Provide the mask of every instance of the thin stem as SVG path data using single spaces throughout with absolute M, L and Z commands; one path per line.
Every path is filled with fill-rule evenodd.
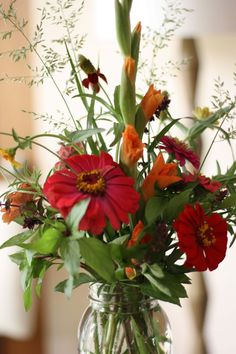
M 33 46 L 30 40 L 21 28 L 8 16 L 3 12 L 1 10 L 1 14 L 5 17 L 6 17 L 9 22 L 18 30 L 30 46 L 30 49 L 35 52 L 35 53 L 39 59 L 43 66 L 45 68 L 48 75 L 51 79 L 58 92 L 62 99 L 67 109 L 75 127 L 76 129 L 77 127 L 77 125 L 72 113 L 66 100 L 58 85 L 55 80 L 46 64 L 45 63 L 43 59 L 35 47 L 36 46 Z
M 216 139 L 219 133 L 220 129 L 217 129 L 216 134 L 215 132 L 214 138 L 213 138 L 209 147 L 206 154 L 205 155 L 203 160 L 199 169 L 199 173 L 200 172 L 209 154 Z M 221 128 L 223 125 L 227 117 L 227 114 L 222 121 L 222 123 L 221 123 L 219 128 Z
M 78 65 L 78 63 L 76 55 L 75 50 L 72 39 L 71 34 L 68 27 L 68 23 L 64 13 L 63 8 L 60 2 L 60 7 L 63 19 L 66 25 L 66 29 L 69 40 L 69 42 L 71 46 L 72 51 L 74 59 L 75 65 L 73 65 L 74 71 L 73 69 L 74 75 L 76 72 L 76 76 L 75 78 L 77 82 L 77 87 L 78 85 L 78 76 L 77 78 L 78 72 L 77 74 L 76 69 Z M 88 104 L 85 96 L 84 98 L 83 96 L 82 101 L 86 109 L 87 111 L 88 109 Z M 69 60 L 72 61 L 71 57 L 69 55 Z M 68 47 L 66 44 L 67 51 L 68 53 Z M 82 88 L 81 89 L 82 91 Z
M 17 178 L 21 180 L 22 182 L 23 180 L 22 179 L 17 176 L 16 175 L 16 174 L 12 173 L 14 172 L 11 172 L 2 166 L 0 164 L 0 169 L 7 173 L 15 178 Z

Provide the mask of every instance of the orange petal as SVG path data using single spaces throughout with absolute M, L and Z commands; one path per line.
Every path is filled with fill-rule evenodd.
M 159 188 L 163 189 L 174 183 L 178 182 L 183 179 L 182 178 L 178 176 L 178 172 L 177 167 L 179 166 L 175 163 L 165 163 L 164 159 L 161 153 L 159 153 L 148 176 L 145 179 L 142 186 L 142 193 L 145 200 L 147 200 L 153 196 L 155 195 L 155 183 L 157 183 Z
M 135 129 L 132 125 L 127 125 L 125 130 L 123 134 L 122 155 L 122 159 L 127 166 L 131 166 L 135 164 L 142 156 L 143 154 L 143 149 L 145 145 L 143 144 L 138 135 Z
M 147 121 L 150 119 L 161 104 L 163 100 L 164 96 L 161 92 L 161 90 L 157 90 L 155 89 L 153 83 L 149 88 L 147 92 L 143 98 L 141 102 L 141 106 L 142 108 Z

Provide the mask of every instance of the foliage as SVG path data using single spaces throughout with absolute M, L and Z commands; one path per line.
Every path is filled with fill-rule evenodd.
M 131 30 L 130 23 L 131 0 L 115 1 L 117 36 L 123 63 L 120 83 L 116 86 L 112 98 L 107 94 L 105 68 L 95 68 L 90 60 L 79 54 L 85 36 L 77 36 L 76 23 L 83 10 L 84 1 L 60 0 L 47 2 L 45 8 L 40 10 L 41 18 L 31 41 L 25 31 L 27 21 L 18 19 L 15 9 L 16 1 L 14 0 L 7 9 L 0 5 L 0 15 L 10 27 L 2 33 L 2 40 L 9 39 L 18 30 L 25 40 L 25 47 L 7 52 L 14 61 L 27 59 L 28 53 L 35 53 L 40 65 L 31 69 L 34 76 L 27 81 L 30 86 L 44 83 L 45 78 L 50 79 L 64 104 L 68 121 L 64 116 L 60 125 L 50 113 L 42 114 L 41 118 L 52 123 L 53 132 L 23 137 L 18 135 L 16 131 L 0 133 L 13 137 L 13 146 L 8 149 L 0 149 L 0 154 L 13 165 L 13 170 L 0 166 L 1 172 L 11 178 L 10 186 L 2 195 L 1 211 L 4 222 L 17 222 L 24 230 L 6 241 L 0 248 L 16 246 L 20 249 L 10 257 L 22 273 L 25 308 L 30 309 L 33 284 L 36 284 L 36 291 L 39 296 L 44 275 L 50 267 L 65 268 L 69 277 L 55 288 L 69 296 L 74 288 L 86 282 L 138 286 L 145 295 L 177 304 L 186 296 L 185 284 L 189 283 L 188 272 L 216 268 L 225 255 L 227 234 L 231 245 L 235 237 L 236 164 L 233 157 L 232 166 L 223 172 L 218 161 L 218 173 L 210 178 L 201 174 L 201 169 L 217 136 L 222 136 L 230 145 L 234 132 L 233 124 L 235 101 L 228 92 L 222 93 L 219 81 L 216 86 L 218 92 L 214 99 L 213 111 L 198 109 L 197 116 L 189 118 L 193 125 L 186 124 L 186 119 L 172 117 L 169 108 L 171 97 L 167 92 L 155 89 L 153 83 L 157 74 L 157 51 L 166 45 L 177 25 L 174 18 L 165 18 L 167 29 L 163 34 L 148 31 L 144 39 L 144 46 L 153 41 L 154 45 L 151 74 L 152 80 L 147 80 L 149 86 L 146 93 L 136 94 L 136 78 L 139 74 L 139 57 L 141 37 L 141 23 Z M 33 149 L 36 145 L 57 157 L 58 161 L 43 181 L 40 172 L 26 165 L 19 167 L 16 161 L 18 150 Z M 210 129 L 215 133 L 206 156 L 201 160 L 195 150 L 202 134 Z M 46 46 L 44 29 L 48 22 L 59 28 L 61 36 L 53 40 L 53 46 Z M 79 101 L 85 113 L 79 117 L 72 112 L 68 100 Z M 66 91 L 60 90 L 54 75 L 59 71 L 63 77 L 68 74 Z M 44 137 L 54 139 L 61 145 L 58 152 L 50 150 L 43 142 Z M 174 137 L 179 133 L 185 137 L 180 140 Z M 230 128 L 225 129 L 225 122 L 230 122 Z M 219 228 L 213 222 L 220 219 Z M 149 66 L 141 64 L 141 71 Z M 178 8 L 177 14 L 185 9 Z M 57 50 L 60 45 L 64 52 Z M 32 113 L 39 119 L 40 114 Z M 169 8 L 174 12 L 172 3 Z

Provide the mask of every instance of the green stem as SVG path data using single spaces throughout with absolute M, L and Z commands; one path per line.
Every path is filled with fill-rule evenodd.
M 97 313 L 95 310 L 94 313 L 93 313 L 95 325 L 94 338 L 95 354 L 100 354 L 99 343 L 98 327 L 98 322 Z
M 215 132 L 214 138 L 213 138 L 209 147 L 206 154 L 205 155 L 203 160 L 199 169 L 199 173 L 200 172 L 209 154 L 216 139 L 219 133 L 219 129 L 217 129 L 216 134 Z M 222 121 L 219 128 L 221 128 L 225 121 L 227 117 L 227 114 Z
M 108 324 L 106 334 L 106 338 L 104 347 L 105 351 L 105 353 L 103 354 L 112 354 L 116 332 L 118 322 L 117 321 L 116 313 L 110 313 L 108 317 Z

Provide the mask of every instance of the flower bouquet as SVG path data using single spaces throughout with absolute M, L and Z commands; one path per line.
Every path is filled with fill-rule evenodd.
M 180 299 L 187 296 L 185 287 L 190 281 L 188 273 L 197 271 L 214 270 L 224 258 L 228 247 L 234 240 L 236 190 L 235 163 L 234 158 L 227 171 L 222 172 L 218 162 L 218 174 L 210 177 L 203 175 L 201 169 L 216 138 L 222 136 L 230 143 L 231 133 L 223 127 L 230 119 L 236 101 L 229 99 L 224 102 L 218 99 L 213 111 L 197 108 L 191 118 L 173 118 L 170 112 L 171 98 L 167 92 L 151 83 L 144 94 L 137 92 L 136 79 L 139 73 L 139 61 L 141 37 L 141 23 L 137 24 L 132 31 L 130 23 L 131 0 L 115 0 L 116 33 L 123 61 L 120 84 L 115 87 L 113 98 L 106 93 L 107 80 L 104 69 L 96 68 L 88 58 L 74 51 L 72 40 L 68 36 L 61 42 L 65 48 L 66 58 L 64 62 L 70 69 L 70 83 L 74 87 L 67 93 L 81 101 L 85 114 L 78 118 L 72 114 L 67 102 L 69 98 L 59 91 L 70 117 L 73 127 L 54 132 L 22 137 L 13 129 L 11 133 L 1 133 L 12 136 L 14 144 L 10 149 L 0 149 L 0 155 L 12 165 L 12 170 L 0 165 L 1 172 L 12 179 L 2 197 L 1 208 L 3 222 L 16 222 L 22 226 L 22 232 L 6 241 L 0 248 L 17 246 L 19 250 L 10 256 L 22 273 L 25 309 L 29 309 L 32 302 L 32 287 L 39 296 L 43 278 L 49 268 L 56 266 L 59 270 L 63 267 L 68 271 L 68 278 L 56 286 L 56 290 L 70 296 L 73 289 L 84 283 L 91 283 L 90 298 L 93 304 L 83 320 L 80 329 L 80 353 L 171 353 L 169 330 L 165 315 L 160 309 L 157 299 L 180 305 Z M 56 155 L 57 161 L 44 180 L 37 169 L 17 162 L 17 150 L 33 149 L 36 144 Z M 32 44 L 24 32 L 25 22 L 18 21 L 13 1 L 6 11 L 2 5 L 0 11 L 2 18 L 23 35 L 29 45 L 29 50 L 34 52 L 42 62 L 45 77 L 51 78 L 57 90 L 58 86 L 53 76 L 55 67 L 49 66 L 39 53 L 38 48 L 42 34 L 39 24 L 36 45 Z M 205 157 L 201 160 L 197 152 L 199 138 L 208 128 L 216 132 Z M 38 141 L 45 137 L 57 140 L 60 145 L 59 152 L 53 151 Z M 72 6 L 72 2 L 59 1 L 60 11 L 65 11 Z M 158 313 L 158 322 L 154 322 L 154 313 Z M 67 21 L 69 35 L 72 25 Z M 85 344 L 87 335 L 90 339 L 90 344 Z M 43 18 L 48 15 L 42 10 Z

